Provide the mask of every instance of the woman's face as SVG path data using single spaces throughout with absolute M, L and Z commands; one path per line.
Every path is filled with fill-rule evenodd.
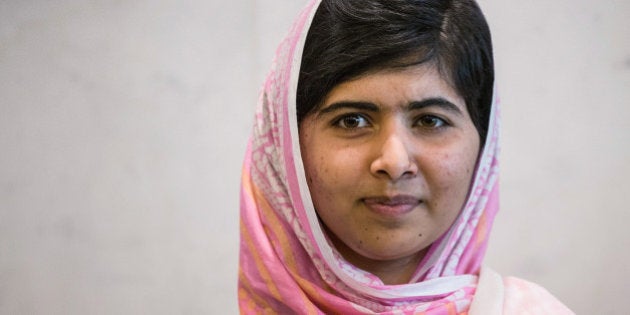
M 439 74 L 434 66 L 422 65 L 404 69 L 375 72 L 338 85 L 327 95 L 319 108 L 303 119 L 299 128 L 301 149 L 308 183 L 315 208 L 335 246 L 347 260 L 359 266 L 372 261 L 394 261 L 422 256 L 426 248 L 446 231 L 456 218 L 467 196 L 479 150 L 480 139 L 468 113 L 463 99 Z

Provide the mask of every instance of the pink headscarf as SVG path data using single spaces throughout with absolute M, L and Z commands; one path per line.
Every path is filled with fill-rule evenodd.
M 241 226 L 239 284 L 239 305 L 242 313 L 251 314 L 270 313 L 327 314 L 408 314 L 458 314 L 467 311 L 474 295 L 493 220 L 498 208 L 498 119 L 496 95 L 493 102 L 488 134 L 476 167 L 476 171 L 468 199 L 455 222 L 444 235 L 434 242 L 409 283 L 402 285 L 385 285 L 375 276 L 355 267 L 343 259 L 327 240 L 317 218 L 306 181 L 300 151 L 296 110 L 296 93 L 303 46 L 310 24 L 320 0 L 312 0 L 298 17 L 287 36 L 278 48 L 272 69 L 266 80 L 257 108 L 253 133 L 247 150 L 242 174 L 241 205 Z

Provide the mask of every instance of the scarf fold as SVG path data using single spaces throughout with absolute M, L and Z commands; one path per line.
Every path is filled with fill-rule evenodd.
M 493 102 L 488 134 L 478 162 L 468 198 L 458 217 L 446 233 L 433 243 L 408 285 L 384 285 L 376 276 L 355 267 L 343 259 L 328 242 L 317 218 L 306 181 L 300 153 L 296 109 L 296 94 L 302 51 L 308 29 L 319 2 L 314 0 L 302 11 L 278 49 L 270 72 L 266 79 L 258 103 L 252 135 L 249 142 L 242 170 L 239 279 L 238 293 L 240 311 L 245 314 L 274 313 L 325 314 L 408 314 L 449 314 L 467 311 L 474 295 L 493 220 L 498 208 L 498 112 L 496 94 Z

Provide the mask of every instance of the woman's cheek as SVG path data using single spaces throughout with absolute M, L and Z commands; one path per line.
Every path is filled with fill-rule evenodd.
M 360 155 L 357 154 L 356 150 L 345 148 L 338 148 L 340 149 L 331 148 L 323 158 L 322 156 L 323 161 L 322 165 L 325 169 L 325 175 L 332 183 L 342 183 L 346 181 L 351 181 L 358 176 L 362 176 L 359 174 L 360 164 Z
M 475 160 L 471 158 L 467 152 L 456 152 L 451 151 L 433 155 L 434 159 L 425 162 L 431 170 L 427 170 L 423 175 L 427 177 L 427 181 L 434 184 L 435 193 L 442 195 L 449 195 L 455 197 L 448 199 L 455 200 L 460 199 L 467 193 L 472 177 L 472 170 L 474 166 Z
M 330 201 L 334 199 L 335 192 L 339 189 L 338 184 L 338 176 L 336 167 L 334 162 L 329 159 L 324 155 L 316 157 L 314 164 L 310 165 L 308 175 L 309 187 L 313 196 L 313 201 L 318 205 L 328 204 Z

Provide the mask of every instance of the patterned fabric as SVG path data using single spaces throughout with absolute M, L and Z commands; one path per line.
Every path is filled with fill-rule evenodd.
M 359 269 L 344 260 L 328 242 L 318 221 L 305 178 L 300 151 L 296 111 L 296 90 L 302 51 L 307 31 L 319 1 L 315 0 L 310 2 L 297 19 L 286 37 L 279 47 L 271 71 L 266 80 L 258 103 L 253 131 L 247 150 L 242 173 L 241 206 L 241 227 L 239 282 L 239 305 L 242 313 L 319 314 L 461 314 L 467 311 L 474 295 L 481 263 L 485 252 L 494 217 L 498 209 L 498 113 L 496 97 L 493 103 L 488 135 L 478 163 L 469 196 L 456 221 L 442 237 L 434 242 L 409 283 L 404 285 L 385 285 L 375 276 Z

